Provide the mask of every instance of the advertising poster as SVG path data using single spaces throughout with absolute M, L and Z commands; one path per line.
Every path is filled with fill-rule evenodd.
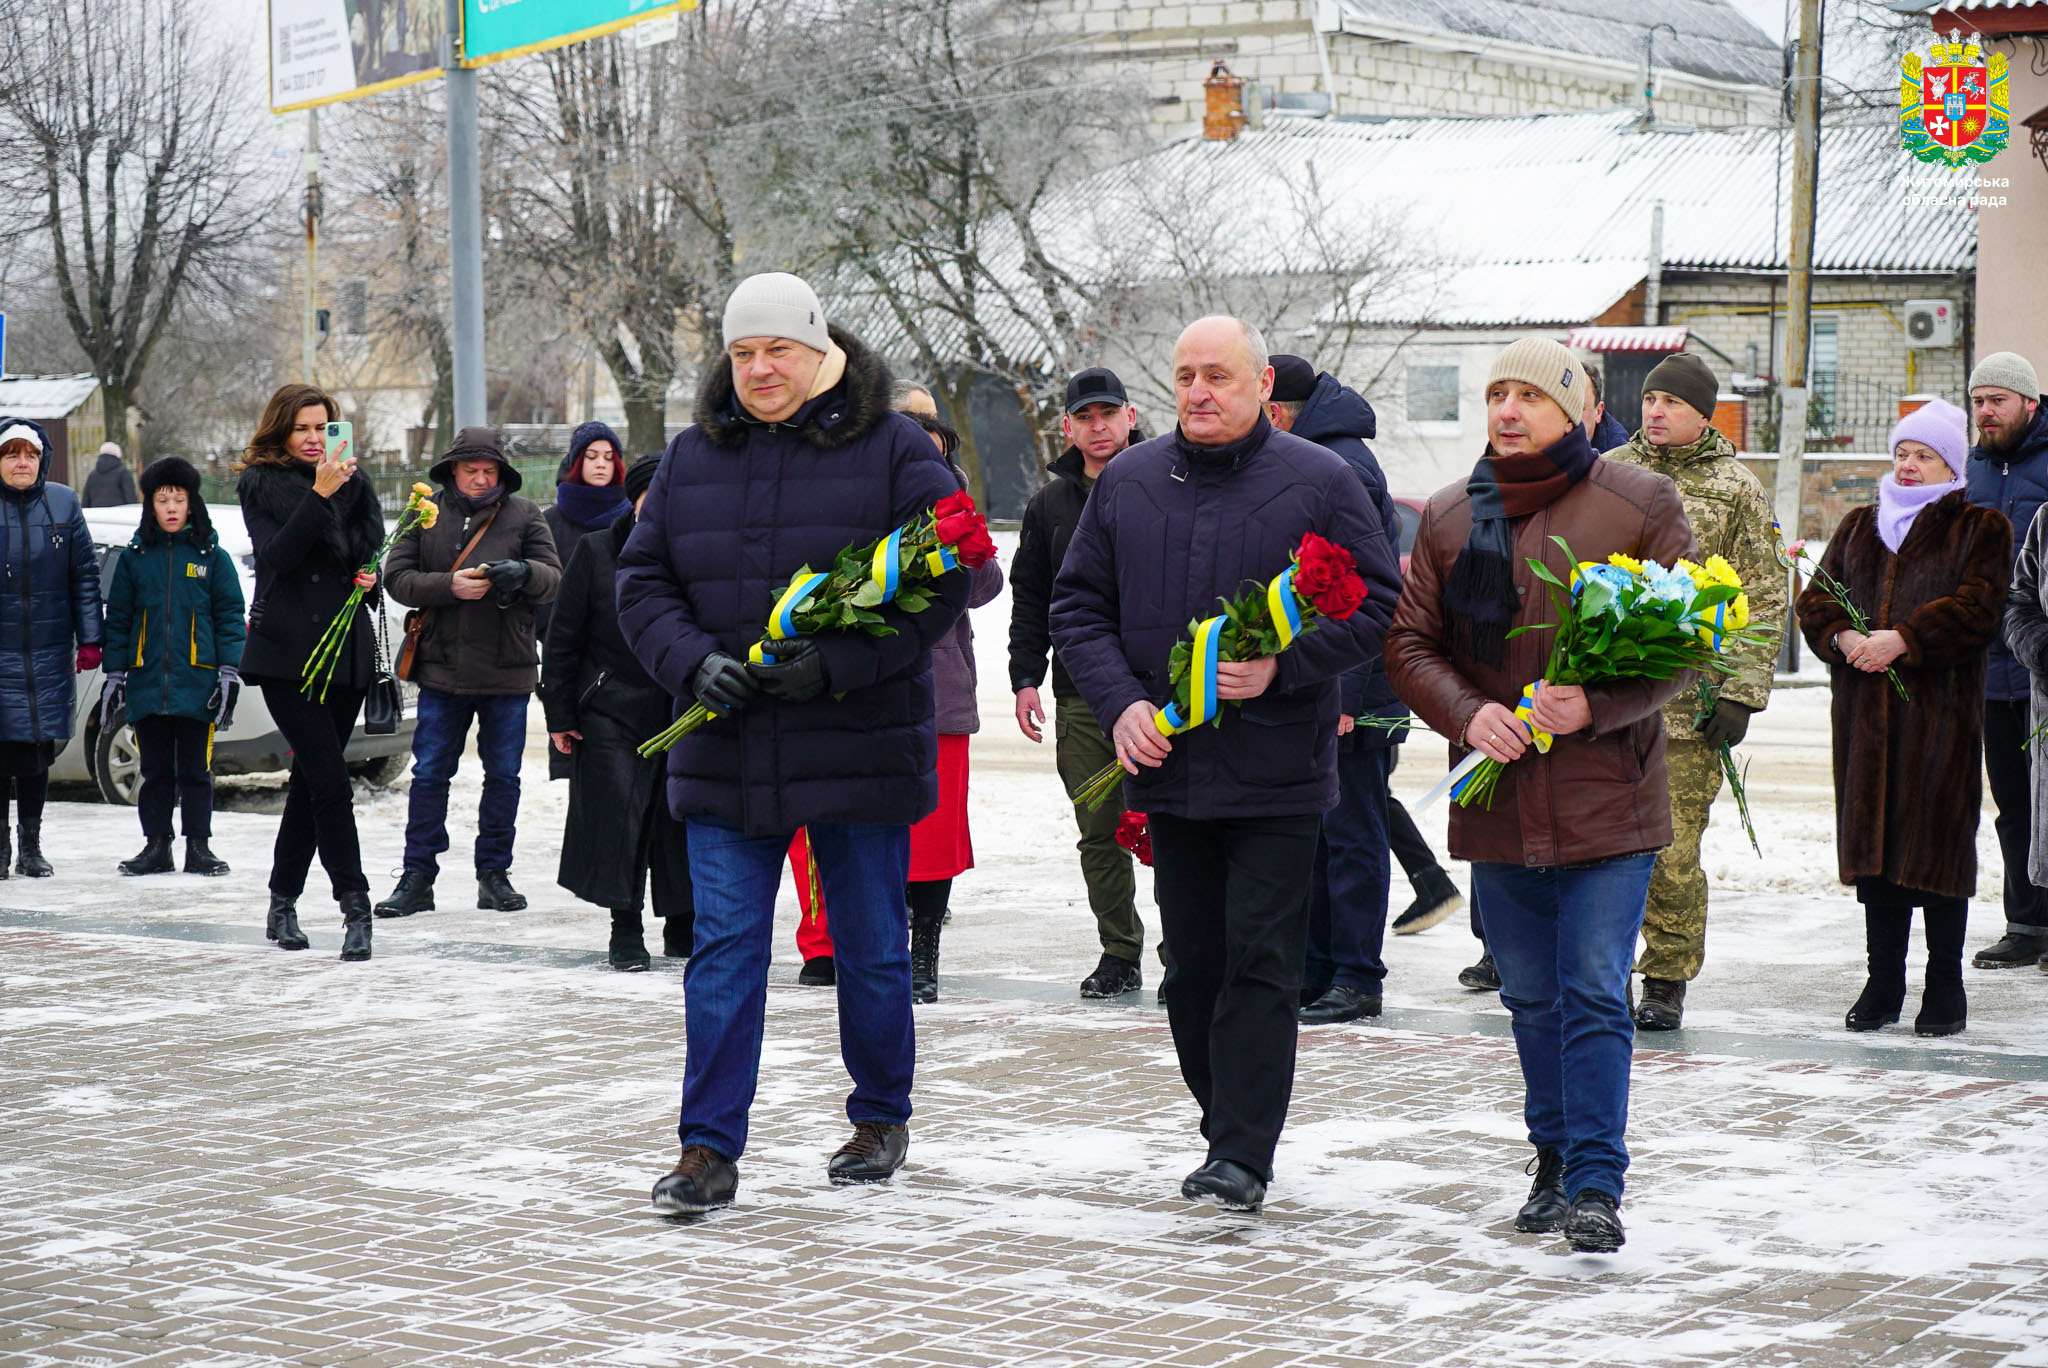
M 548 49 L 622 30 L 643 20 L 695 8 L 694 0 L 464 0 L 464 65 L 481 65 Z
M 269 0 L 270 108 L 279 113 L 354 98 L 439 75 L 445 10 L 442 0 Z

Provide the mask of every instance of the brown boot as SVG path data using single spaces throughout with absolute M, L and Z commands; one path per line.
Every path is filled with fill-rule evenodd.
M 907 1125 L 863 1121 L 855 1124 L 854 1134 L 828 1162 L 828 1177 L 834 1185 L 864 1184 L 886 1181 L 902 1166 L 907 1155 Z
M 732 1205 L 736 1193 L 737 1179 L 736 1164 L 706 1146 L 694 1145 L 684 1149 L 677 1166 L 654 1186 L 651 1196 L 652 1205 L 659 1210 L 681 1214 L 697 1214 Z

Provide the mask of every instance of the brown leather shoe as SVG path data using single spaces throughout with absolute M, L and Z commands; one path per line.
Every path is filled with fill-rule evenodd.
M 737 1173 L 734 1162 L 706 1146 L 694 1145 L 684 1149 L 677 1166 L 654 1185 L 651 1197 L 652 1205 L 658 1210 L 682 1214 L 696 1214 L 732 1205 L 736 1193 Z
M 864 1184 L 885 1181 L 901 1168 L 907 1156 L 908 1131 L 906 1125 L 864 1121 L 856 1123 L 853 1135 L 828 1161 L 828 1177 L 834 1185 Z

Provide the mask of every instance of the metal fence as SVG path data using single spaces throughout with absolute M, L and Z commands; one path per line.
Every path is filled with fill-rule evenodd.
M 1810 383 L 1806 452 L 1885 452 L 1890 431 L 1900 417 L 1899 405 L 1908 393 L 1889 381 L 1816 372 Z M 1757 405 L 1761 415 L 1752 422 L 1750 446 L 1763 451 L 1777 451 L 1781 413 L 1780 392 L 1773 386 Z M 1966 396 L 1922 390 L 1919 394 L 1935 394 L 1967 410 Z

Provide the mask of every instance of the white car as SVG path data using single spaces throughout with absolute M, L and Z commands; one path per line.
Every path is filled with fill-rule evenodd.
M 105 802 L 135 804 L 140 786 L 139 756 L 131 727 L 124 725 L 103 735 L 99 715 L 101 672 L 95 669 L 78 676 L 73 734 L 55 760 L 50 776 L 57 783 L 94 783 Z M 272 722 L 259 689 L 246 685 L 241 692 L 231 728 L 216 734 L 212 754 L 214 774 L 227 775 L 284 771 L 291 765 L 291 750 Z M 412 684 L 401 684 L 403 703 L 398 732 L 389 736 L 368 736 L 359 724 L 345 752 L 352 773 L 380 786 L 395 782 L 405 771 L 410 758 L 417 690 Z M 135 535 L 142 511 L 138 505 L 86 509 L 85 514 L 100 559 L 102 595 L 111 585 L 113 564 Z M 210 506 L 207 511 L 222 545 L 236 562 L 245 600 L 254 600 L 254 552 L 239 508 Z M 403 610 L 388 599 L 383 600 L 394 648 L 403 638 Z

